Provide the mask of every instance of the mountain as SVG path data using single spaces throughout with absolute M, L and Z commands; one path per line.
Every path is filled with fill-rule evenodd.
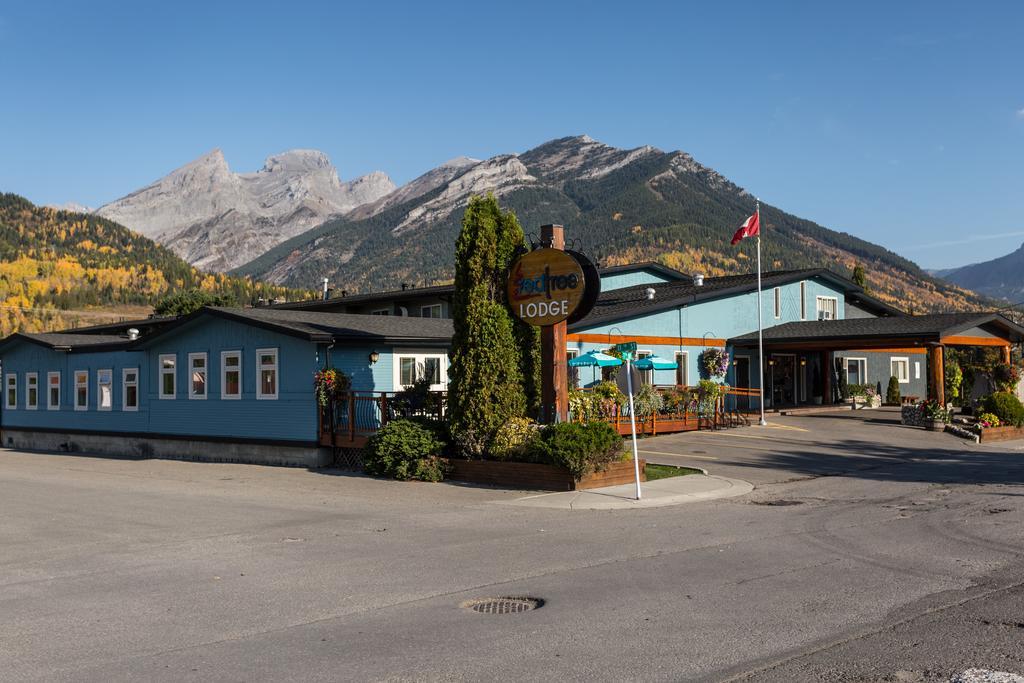
M 233 173 L 220 150 L 216 149 L 148 186 L 97 209 L 96 213 L 166 245 L 190 263 L 208 271 L 223 271 L 243 264 L 285 240 L 324 222 L 329 217 L 343 214 L 392 192 L 396 186 L 384 173 L 376 172 L 343 183 L 327 156 L 316 150 L 293 150 L 268 157 L 260 170 L 254 173 Z
M 382 198 L 288 240 L 235 272 L 308 288 L 328 276 L 336 288 L 352 292 L 377 290 L 402 284 L 429 284 L 452 279 L 454 243 L 464 209 L 471 195 L 493 192 L 504 206 L 515 211 L 528 235 L 545 223 L 562 223 L 573 243 L 606 265 L 653 259 L 687 272 L 722 275 L 753 270 L 754 246 L 749 240 L 734 248 L 728 243 L 736 227 L 752 212 L 754 201 L 749 193 L 682 151 L 667 152 L 648 146 L 629 150 L 617 149 L 584 136 L 557 139 L 520 154 L 507 154 L 480 161 L 465 159 L 439 167 Z M 848 276 L 857 262 L 866 268 L 871 292 L 887 302 L 916 311 L 958 309 L 986 305 L 978 295 L 936 279 L 910 261 L 879 246 L 763 205 L 765 270 L 825 266 Z
M 1024 243 L 1020 248 L 1009 254 L 989 261 L 935 272 L 936 276 L 962 287 L 967 288 L 997 299 L 1003 299 L 1015 303 L 1024 302 Z
M 37 206 L 16 194 L 0 194 L 0 337 L 19 331 L 45 331 L 81 324 L 115 321 L 120 317 L 145 315 L 154 302 L 168 293 L 193 288 L 217 294 L 226 294 L 243 304 L 256 298 L 301 297 L 309 294 L 235 277 L 202 273 L 168 249 L 109 220 L 92 214 L 72 212 Z

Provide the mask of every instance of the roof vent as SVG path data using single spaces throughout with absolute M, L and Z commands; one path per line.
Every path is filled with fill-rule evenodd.
M 140 335 L 139 329 L 135 328 L 130 328 L 127 330 L 128 340 L 137 340 Z
M 654 288 L 649 287 L 645 289 L 645 296 L 647 300 L 654 300 L 656 292 Z
M 697 274 L 693 276 L 693 282 L 694 286 L 698 287 L 702 287 L 704 283 L 704 274 Z

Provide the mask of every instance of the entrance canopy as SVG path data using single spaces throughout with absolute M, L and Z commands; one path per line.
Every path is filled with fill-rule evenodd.
M 792 351 L 829 353 L 848 350 L 879 351 L 919 349 L 928 351 L 933 398 L 945 403 L 943 350 L 945 346 L 994 347 L 1001 349 L 1004 362 L 1009 362 L 1011 345 L 1024 342 L 1024 328 L 998 313 L 970 312 L 926 315 L 806 321 L 786 323 L 763 330 L 765 352 Z M 728 340 L 734 348 L 757 349 L 759 335 L 753 332 Z

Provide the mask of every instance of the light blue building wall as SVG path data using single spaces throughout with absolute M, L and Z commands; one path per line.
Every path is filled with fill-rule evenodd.
M 640 351 L 649 351 L 665 359 L 674 360 L 676 352 L 683 353 L 687 368 L 682 381 L 693 386 L 700 379 L 699 356 L 712 342 L 704 344 L 703 340 L 722 340 L 756 331 L 757 293 L 726 294 L 719 298 L 682 305 L 671 309 L 574 330 L 572 334 L 601 335 L 635 337 Z M 762 314 L 764 328 L 788 322 L 817 319 L 817 297 L 835 299 L 837 317 L 843 317 L 845 295 L 843 290 L 821 279 L 800 281 L 779 286 L 779 316 L 776 317 L 775 287 L 768 287 L 762 293 Z M 608 348 L 611 343 L 600 341 L 570 341 L 567 346 L 582 353 Z M 653 371 L 653 383 L 658 384 L 676 384 L 676 370 Z M 580 368 L 579 375 L 581 384 L 587 385 L 600 378 L 599 370 L 596 375 L 588 368 Z M 669 337 L 695 343 L 645 343 L 644 338 L 662 338 Z M 756 359 L 751 359 L 751 387 L 758 387 Z M 735 379 L 730 372 L 725 381 L 735 384 Z M 804 302 L 801 306 L 801 292 Z
M 637 270 L 628 272 L 616 273 L 603 275 L 601 278 L 601 285 L 602 291 L 609 291 L 637 285 L 665 283 L 673 281 L 666 276 L 658 273 L 646 270 Z

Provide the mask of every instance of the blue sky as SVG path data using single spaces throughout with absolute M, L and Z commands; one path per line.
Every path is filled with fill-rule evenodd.
M 0 102 L 0 190 L 21 193 L 37 203 L 81 202 L 95 207 L 136 189 L 217 146 L 235 171 L 254 171 L 269 154 L 301 146 L 329 153 L 344 180 L 380 168 L 400 184 L 450 158 L 523 151 L 551 138 L 585 133 L 614 146 L 683 149 L 776 207 L 885 245 L 929 268 L 959 265 L 1005 254 L 1023 243 L 1024 53 L 1020 47 L 1024 2 L 994 2 L 580 3 L 222 2 L 21 2 L 0 3 L 0 62 L 5 84 Z

